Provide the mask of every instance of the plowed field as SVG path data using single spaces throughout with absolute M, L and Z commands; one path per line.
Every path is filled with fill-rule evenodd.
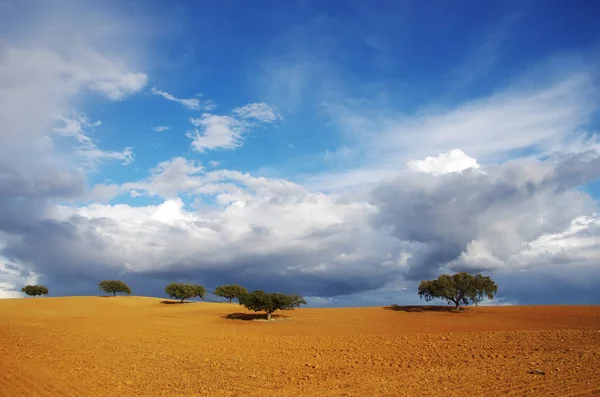
M 404 396 L 600 396 L 600 306 L 478 307 L 459 313 L 423 308 L 393 307 L 389 308 L 300 309 L 282 313 L 291 319 L 269 322 L 248 320 L 253 317 L 237 304 L 200 303 L 168 304 L 159 299 L 135 297 L 70 297 L 0 300 L 0 396 Z

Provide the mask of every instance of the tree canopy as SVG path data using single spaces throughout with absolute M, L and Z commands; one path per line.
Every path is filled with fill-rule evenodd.
M 242 295 L 239 299 L 239 303 L 248 309 L 256 312 L 263 311 L 267 313 L 267 320 L 271 320 L 271 314 L 278 310 L 294 310 L 294 308 L 306 303 L 303 297 L 294 294 L 272 293 L 267 293 L 261 290 L 257 290 L 247 294 Z
M 457 310 L 461 304 L 467 305 L 471 303 L 476 305 L 486 297 L 489 299 L 493 299 L 498 289 L 496 283 L 489 277 L 478 274 L 474 275 L 464 272 L 451 275 L 446 274 L 438 276 L 438 279 L 421 281 L 418 292 L 420 297 L 430 301 L 435 298 L 445 299 L 448 304 L 455 303 Z
M 218 286 L 215 290 L 215 295 L 225 298 L 229 299 L 230 304 L 234 298 L 240 299 L 240 297 L 248 293 L 247 289 L 239 285 L 235 284 L 233 285 L 226 285 Z
M 168 296 L 176 299 L 180 299 L 182 303 L 186 299 L 190 299 L 196 297 L 202 298 L 205 296 L 206 292 L 204 287 L 199 285 L 194 284 L 176 283 L 174 282 L 169 284 L 165 288 L 165 292 Z
M 21 291 L 30 296 L 33 296 L 48 295 L 49 292 L 47 287 L 39 285 L 28 285 L 24 287 L 23 287 Z
M 118 280 L 104 280 L 99 283 L 99 289 L 107 293 L 113 293 L 113 296 L 116 296 L 116 293 L 124 293 L 130 296 L 131 292 L 130 287 L 122 281 Z

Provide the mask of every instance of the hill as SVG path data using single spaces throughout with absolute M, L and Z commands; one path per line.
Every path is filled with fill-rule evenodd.
M 412 307 L 320 309 L 305 308 L 282 313 L 289 321 L 245 321 L 257 317 L 236 304 L 206 303 L 173 304 L 161 299 L 138 297 L 67 297 L 0 300 L 0 396 L 104 396 L 108 395 L 181 396 L 407 396 L 418 395 L 535 395 L 546 396 L 589 395 L 600 390 L 600 306 L 476 307 L 461 313 L 452 313 L 437 307 Z M 536 370 L 545 374 L 529 373 Z

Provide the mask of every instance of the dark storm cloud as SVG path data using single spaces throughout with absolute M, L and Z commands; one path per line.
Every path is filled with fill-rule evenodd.
M 440 268 L 459 257 L 472 240 L 485 240 L 497 258 L 505 260 L 520 249 L 523 242 L 532 241 L 546 233 L 556 233 L 565 230 L 576 216 L 586 213 L 586 195 L 572 190 L 577 187 L 600 177 L 600 157 L 595 153 L 586 153 L 568 157 L 555 164 L 521 160 L 495 166 L 486 167 L 484 173 L 477 169 L 437 176 L 420 173 L 405 174 L 394 181 L 382 185 L 373 190 L 372 199 L 381 211 L 370 220 L 373 226 L 387 228 L 393 236 L 402 241 L 414 241 L 422 244 L 408 262 L 409 268 L 405 276 L 411 279 L 430 277 L 438 273 Z

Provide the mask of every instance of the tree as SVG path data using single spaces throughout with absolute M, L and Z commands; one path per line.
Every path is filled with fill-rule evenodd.
M 206 292 L 204 287 L 199 285 L 192 284 L 176 283 L 174 282 L 169 284 L 165 288 L 165 292 L 168 296 L 173 298 L 180 299 L 182 304 L 185 299 L 190 299 L 194 297 L 204 298 Z
M 267 320 L 271 320 L 271 314 L 278 310 L 294 310 L 294 308 L 307 303 L 302 297 L 294 294 L 271 293 L 267 293 L 261 290 L 258 290 L 251 293 L 245 294 L 238 298 L 240 305 L 244 306 L 248 309 L 256 312 L 265 311 L 267 315 Z
M 247 289 L 241 286 L 237 285 L 224 285 L 218 286 L 215 290 L 215 295 L 229 299 L 230 304 L 234 298 L 240 299 L 240 297 L 248 293 Z
M 47 287 L 39 285 L 28 285 L 24 287 L 23 287 L 21 291 L 30 296 L 33 296 L 48 295 L 49 291 L 48 291 Z
M 122 281 L 118 280 L 104 280 L 99 283 L 99 289 L 107 293 L 113 293 L 113 296 L 116 296 L 116 293 L 124 293 L 130 296 L 131 292 L 130 287 Z
M 489 277 L 478 274 L 474 275 L 464 272 L 451 275 L 440 275 L 436 280 L 424 280 L 420 283 L 418 292 L 420 297 L 424 297 L 426 301 L 430 301 L 435 298 L 445 299 L 448 304 L 454 303 L 458 311 L 460 304 L 468 305 L 470 303 L 477 305 L 485 297 L 493 299 L 498 290 L 496 283 Z

